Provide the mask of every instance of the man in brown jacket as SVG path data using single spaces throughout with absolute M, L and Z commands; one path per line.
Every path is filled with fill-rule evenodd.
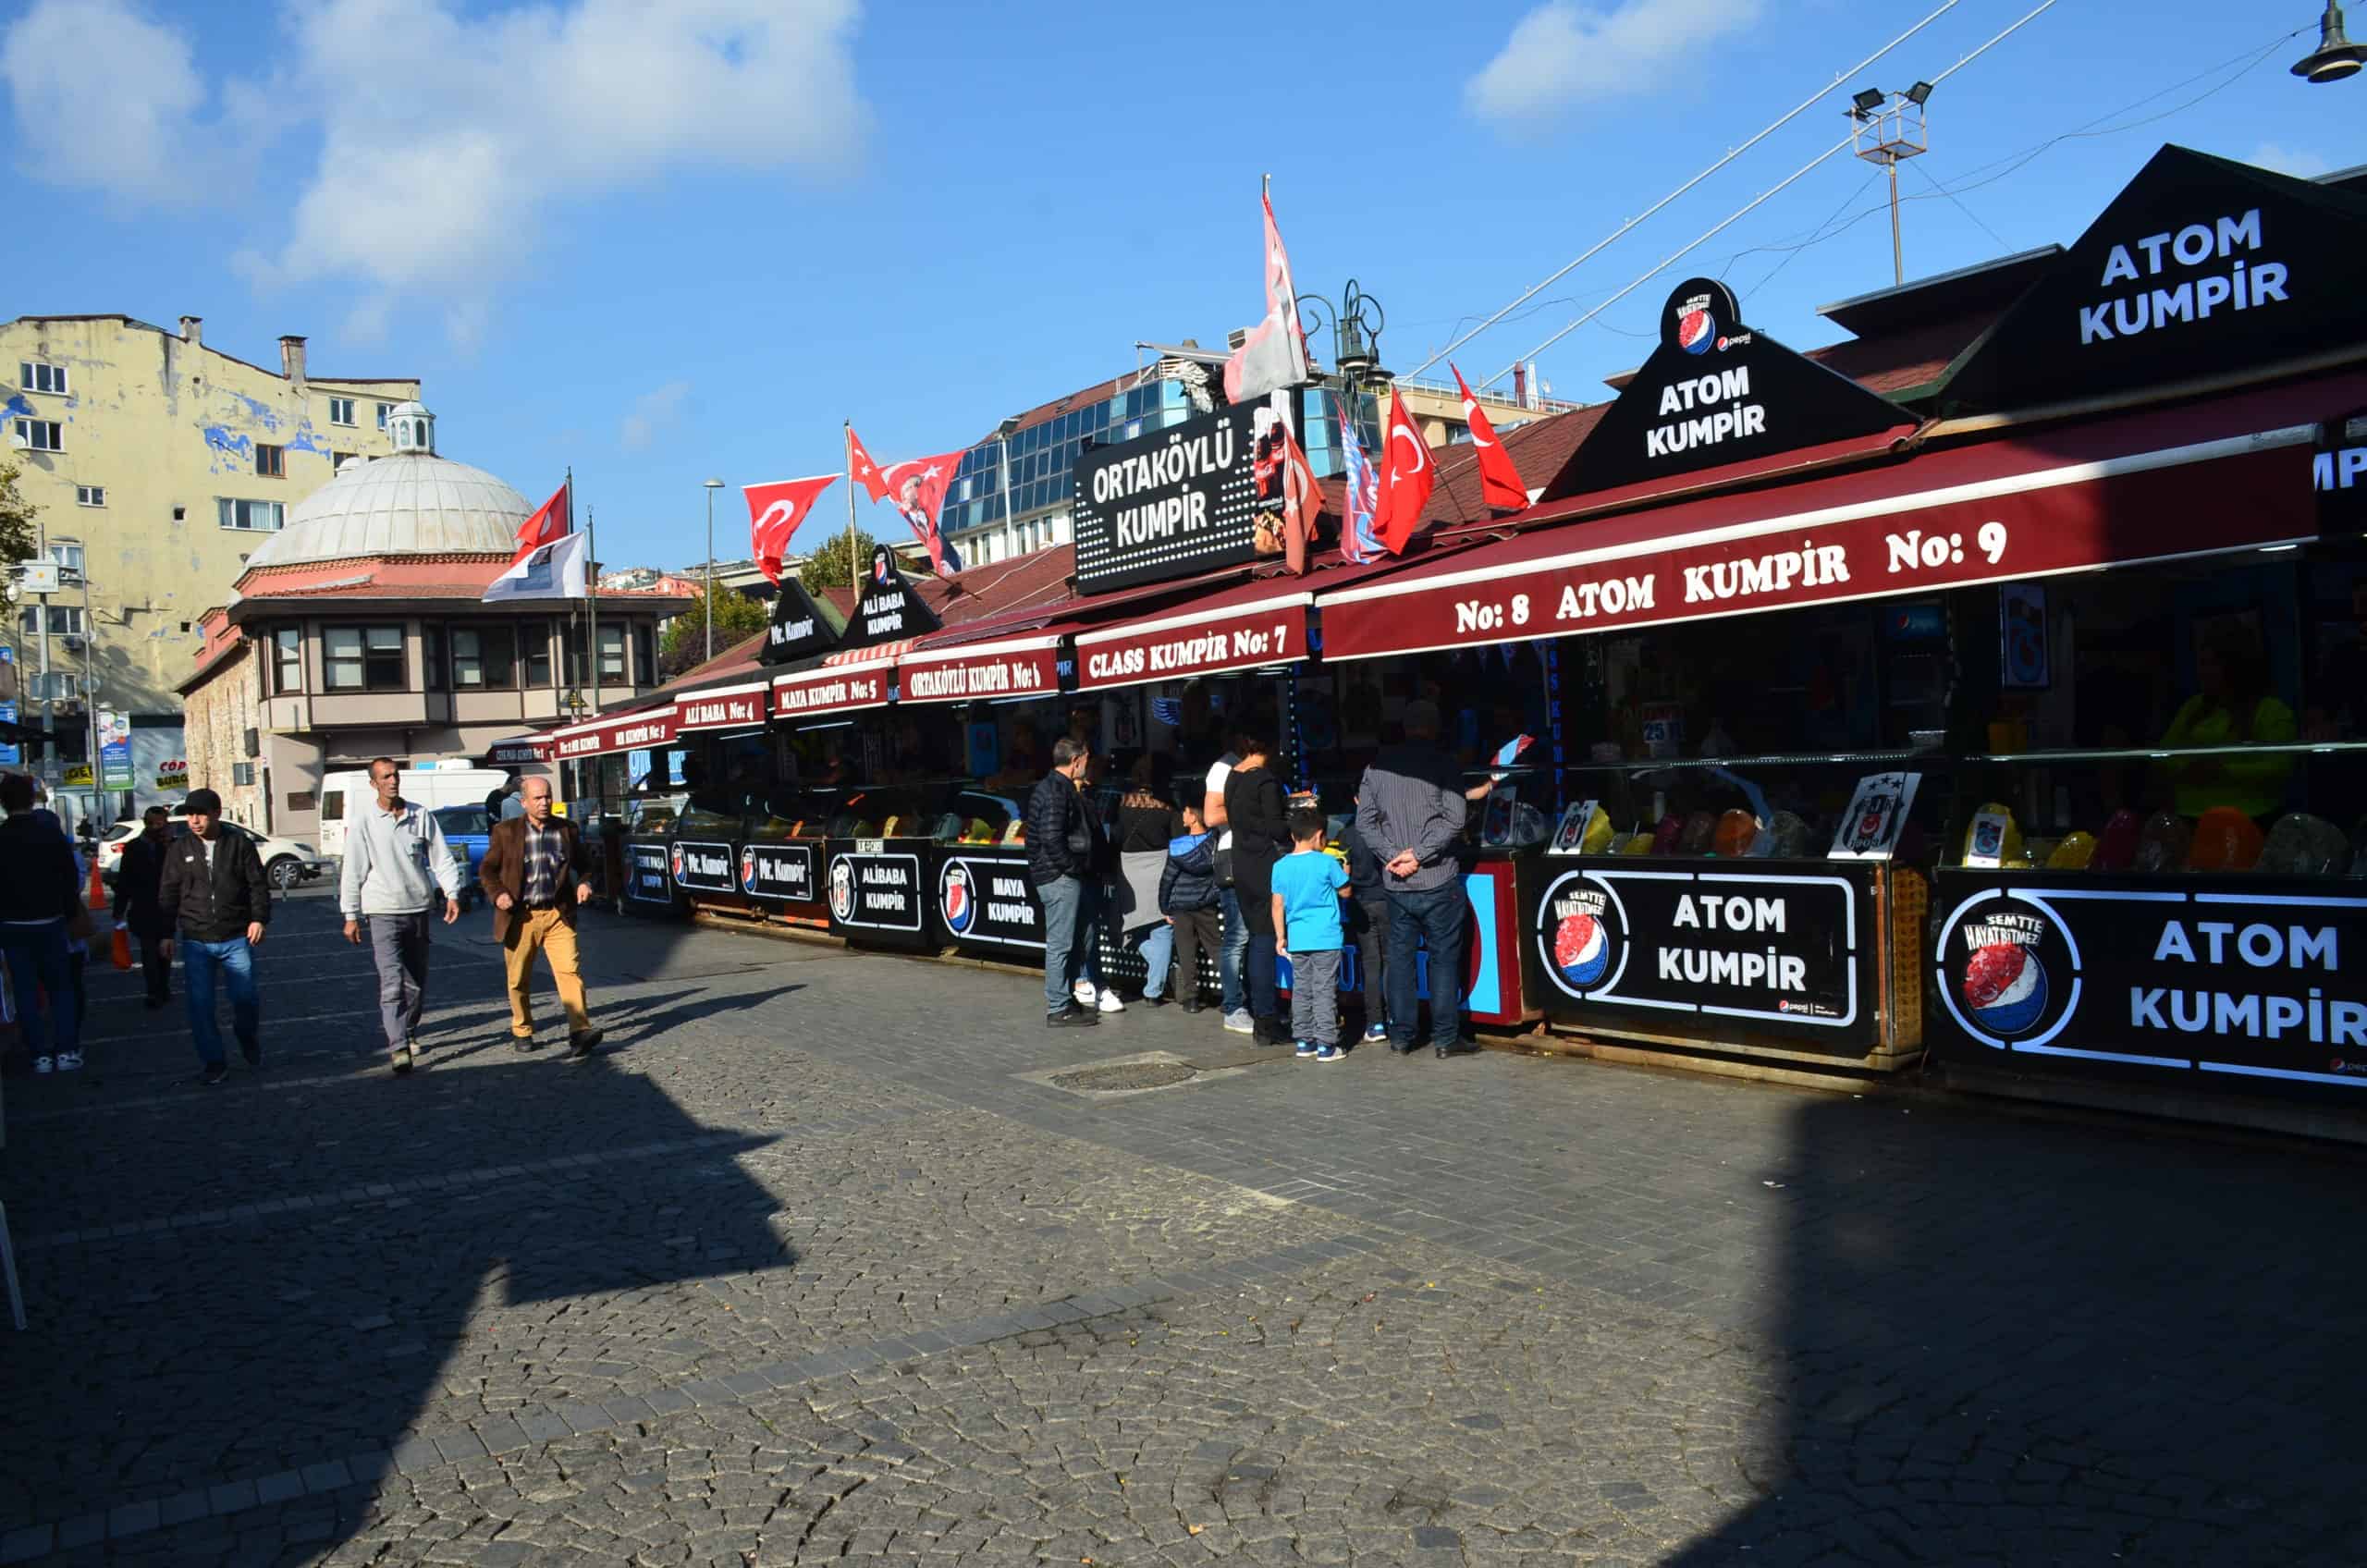
M 494 824 L 480 870 L 481 883 L 494 908 L 494 935 L 503 948 L 512 1017 L 513 1044 L 520 1052 L 537 1048 L 531 1003 L 532 969 L 535 953 L 546 952 L 569 1024 L 570 1060 L 587 1059 L 603 1035 L 589 1020 L 576 947 L 577 906 L 592 898 L 585 848 L 576 824 L 552 815 L 549 781 L 530 777 L 521 789 L 525 815 Z

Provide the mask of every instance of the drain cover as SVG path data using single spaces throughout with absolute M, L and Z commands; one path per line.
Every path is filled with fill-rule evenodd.
M 1085 1068 L 1054 1075 L 1048 1081 L 1057 1088 L 1090 1092 L 1108 1092 L 1157 1088 L 1182 1083 L 1196 1075 L 1196 1067 L 1177 1062 L 1154 1060 Z

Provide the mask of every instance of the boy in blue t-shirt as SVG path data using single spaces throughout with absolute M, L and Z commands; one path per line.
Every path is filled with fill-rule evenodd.
M 1342 900 L 1346 895 L 1350 879 L 1337 859 L 1325 851 L 1326 820 L 1319 811 L 1301 805 L 1291 810 L 1284 820 L 1295 846 L 1293 853 L 1277 861 L 1271 871 L 1272 913 L 1277 950 L 1290 959 L 1292 966 L 1292 1011 L 1296 1056 L 1328 1061 L 1342 1060 L 1346 1053 L 1338 1045 L 1337 991 L 1343 939 Z

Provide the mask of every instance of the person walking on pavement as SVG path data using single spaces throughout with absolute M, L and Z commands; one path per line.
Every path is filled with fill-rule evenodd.
M 494 906 L 494 937 L 503 948 L 516 1050 L 536 1049 L 530 987 L 535 953 L 546 954 L 568 1022 L 570 1060 L 586 1060 L 604 1035 L 590 1021 L 579 966 L 576 936 L 577 908 L 593 897 L 587 851 L 574 822 L 551 815 L 551 784 L 543 778 L 528 778 L 521 787 L 524 814 L 492 826 L 479 877 Z
M 1273 865 L 1290 848 L 1284 790 L 1269 764 L 1271 742 L 1245 733 L 1237 741 L 1241 758 L 1225 780 L 1225 810 L 1231 827 L 1235 900 L 1249 938 L 1245 962 L 1252 1035 L 1260 1044 L 1276 1046 L 1289 1044 L 1288 1022 L 1281 1016 L 1277 990 L 1278 968 L 1270 880 Z
M 378 999 L 394 1073 L 410 1073 L 416 1060 L 416 1031 L 423 1011 L 431 948 L 431 922 L 436 893 L 442 896 L 444 924 L 452 925 L 460 916 L 460 871 L 435 815 L 399 795 L 399 770 L 392 758 L 377 757 L 367 769 L 376 800 L 350 824 L 340 876 L 339 900 L 347 940 L 361 945 L 365 923 L 378 981 Z
M 0 957 L 5 957 L 23 1048 L 35 1073 L 78 1070 L 81 1064 L 79 1016 L 70 971 L 69 925 L 83 912 L 74 854 L 63 833 L 35 812 L 33 780 L 24 774 L 0 776 Z
M 1080 791 L 1091 760 L 1088 747 L 1065 735 L 1052 744 L 1052 766 L 1030 793 L 1024 816 L 1029 875 L 1043 906 L 1045 928 L 1045 998 L 1048 1026 L 1092 1026 L 1099 1023 L 1095 1010 L 1078 1003 L 1075 983 L 1091 969 L 1091 873 L 1095 855 L 1095 827 Z
M 253 1069 L 263 1066 L 259 1029 L 260 1009 L 251 954 L 263 942 L 271 912 L 270 888 L 252 839 L 224 829 L 220 797 L 214 790 L 201 788 L 189 793 L 183 809 L 188 833 L 168 845 L 159 880 L 158 912 L 166 931 L 179 934 L 162 942 L 167 962 L 176 946 L 183 949 L 184 987 L 193 1041 L 202 1062 L 202 1084 L 220 1084 L 228 1072 L 215 1012 L 217 988 L 228 990 L 235 1031 L 243 1060 Z
M 522 803 L 520 798 L 521 782 L 518 775 L 510 774 L 487 797 L 484 803 L 488 825 L 522 815 Z
M 158 905 L 159 883 L 170 848 L 168 812 L 164 806 L 150 806 L 142 815 L 142 831 L 125 846 L 119 865 L 113 907 L 113 920 L 140 942 L 147 1010 L 154 1011 L 168 1005 L 170 967 L 164 945 L 171 934 Z
M 1432 1041 L 1436 1056 L 1444 1058 L 1476 1048 L 1461 1042 L 1459 998 L 1466 911 L 1455 846 L 1466 824 L 1466 795 L 1458 764 L 1436 745 L 1441 718 L 1436 704 L 1419 698 L 1407 704 L 1404 715 L 1404 743 L 1384 749 L 1365 771 L 1357 791 L 1356 828 L 1366 846 L 1380 860 L 1390 915 L 1385 970 L 1390 1049 L 1402 1055 L 1415 1049 L 1418 1006 L 1416 962 L 1417 945 L 1428 945 Z

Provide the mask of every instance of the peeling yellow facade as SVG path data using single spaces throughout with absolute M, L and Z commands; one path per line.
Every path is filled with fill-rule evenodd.
M 184 317 L 178 334 L 122 315 L 21 317 L 0 325 L 0 432 L 11 444 L 1 450 L 52 542 L 80 542 L 91 585 L 90 658 L 102 705 L 160 717 L 182 711 L 175 687 L 193 673 L 204 611 L 227 601 L 246 562 L 276 519 L 329 480 L 340 457 L 392 453 L 378 410 L 421 396 L 418 379 L 350 379 L 310 376 L 301 337 L 280 338 L 280 370 L 269 370 L 203 345 L 199 318 Z M 51 638 L 51 669 L 80 671 L 84 656 Z M 18 609 L 8 628 L 29 662 L 35 655 Z M 50 601 L 80 609 L 79 588 Z

